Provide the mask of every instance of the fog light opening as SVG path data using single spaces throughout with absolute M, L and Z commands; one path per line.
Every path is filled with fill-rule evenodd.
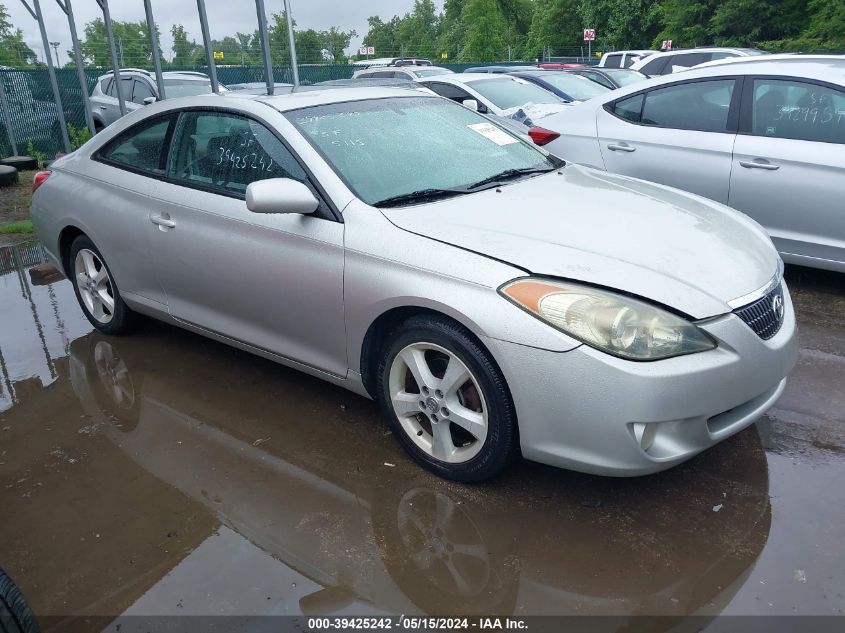
M 633 423 L 633 432 L 636 440 L 643 451 L 648 451 L 651 447 L 654 441 L 656 435 L 657 427 L 657 423 Z

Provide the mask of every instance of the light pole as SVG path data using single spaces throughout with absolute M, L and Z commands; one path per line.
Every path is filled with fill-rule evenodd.
M 51 45 L 54 49 L 56 60 L 56 67 L 60 69 L 60 65 L 58 53 L 58 47 L 60 46 L 60 42 L 50 42 L 50 47 Z

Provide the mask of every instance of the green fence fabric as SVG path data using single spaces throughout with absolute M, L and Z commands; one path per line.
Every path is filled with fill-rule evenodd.
M 57 107 L 46 68 L 36 69 L 7 69 L 0 69 L 0 80 L 5 88 L 12 128 L 19 153 L 26 153 L 30 141 L 34 150 L 45 154 L 48 158 L 63 150 Z M 86 68 L 87 87 L 86 94 L 82 94 L 75 68 L 56 69 L 57 80 L 67 123 L 78 129 L 86 128 L 83 99 L 91 93 L 98 78 L 110 71 L 106 68 Z M 298 66 L 301 84 L 312 84 L 329 80 L 350 78 L 355 70 L 362 67 L 345 64 L 307 64 Z M 264 81 L 264 70 L 262 66 L 217 66 L 218 80 L 223 84 L 232 84 Z M 4 118 L 0 115 L 0 156 L 9 156 L 12 152 Z M 273 68 L 275 82 L 292 83 L 292 70 L 290 66 Z M 464 64 L 444 63 L 441 65 L 458 73 L 469 67 L 492 64 Z M 183 68 L 172 68 L 167 71 L 184 70 L 207 72 L 207 67 Z M 519 65 L 527 62 L 503 62 L 494 65 Z

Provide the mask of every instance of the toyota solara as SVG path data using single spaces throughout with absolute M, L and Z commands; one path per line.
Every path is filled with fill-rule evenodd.
M 153 104 L 128 115 L 35 178 L 32 217 L 47 253 L 72 281 L 84 313 L 95 327 L 108 334 L 126 333 L 142 314 L 151 316 L 294 367 L 377 400 L 396 438 L 414 459 L 442 477 L 477 482 L 498 473 L 514 456 L 596 474 L 640 475 L 674 466 L 753 423 L 781 394 L 797 353 L 794 311 L 782 275 L 783 265 L 767 234 L 754 221 L 722 205 L 671 188 L 564 163 L 467 108 L 424 91 L 392 88 L 309 90 L 276 97 L 199 96 Z

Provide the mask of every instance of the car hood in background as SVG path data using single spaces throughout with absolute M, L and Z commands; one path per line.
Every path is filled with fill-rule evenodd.
M 766 233 L 753 220 L 724 206 L 663 186 L 571 165 L 556 172 L 477 193 L 428 204 L 381 210 L 391 222 L 403 229 L 513 264 L 534 274 L 558 277 L 614 288 L 666 305 L 699 320 L 731 311 L 728 302 L 765 286 L 777 272 L 779 257 Z
M 507 109 L 502 111 L 502 117 L 512 119 L 527 126 L 531 126 L 537 121 L 544 118 L 564 111 L 572 107 L 573 103 L 569 102 L 567 103 L 546 103 L 542 104 L 528 103 L 522 106 Z

